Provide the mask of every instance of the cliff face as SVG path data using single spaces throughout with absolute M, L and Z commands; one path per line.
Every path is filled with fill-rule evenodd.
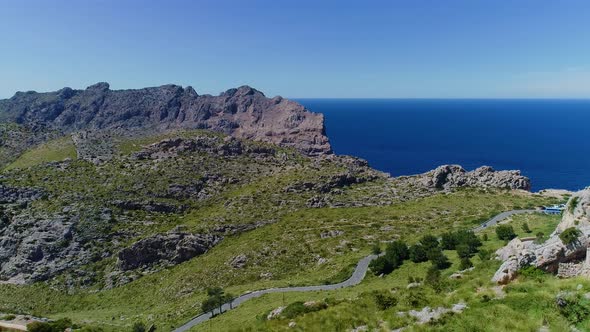
M 442 165 L 431 171 L 411 177 L 406 177 L 412 182 L 414 186 L 425 187 L 430 189 L 443 190 L 449 190 L 460 187 L 476 187 L 489 188 L 512 189 L 519 189 L 529 191 L 531 187 L 530 179 L 521 175 L 520 171 L 515 170 L 497 171 L 488 166 L 483 166 L 471 171 L 467 171 L 459 165 Z
M 325 132 L 323 115 L 310 112 L 298 103 L 280 97 L 268 98 L 262 93 L 248 86 L 228 90 L 218 96 L 200 95 L 191 87 L 184 88 L 172 85 L 134 90 L 110 90 L 108 83 L 99 83 L 82 90 L 75 90 L 68 88 L 48 93 L 20 92 L 8 100 L 0 100 L 0 120 L 13 122 L 30 127 L 40 127 L 67 133 L 83 130 L 108 129 L 123 133 L 134 130 L 155 132 L 178 128 L 193 129 L 209 129 L 231 135 L 235 137 L 257 140 L 295 148 L 307 155 L 318 155 L 331 153 L 331 148 Z

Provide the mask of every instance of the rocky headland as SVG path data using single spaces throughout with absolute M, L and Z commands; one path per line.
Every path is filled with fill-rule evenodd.
M 273 143 L 283 146 L 294 147 L 306 155 L 318 155 L 330 153 L 331 148 L 325 132 L 323 115 L 310 112 L 297 103 L 281 97 L 267 98 L 263 93 L 248 86 L 230 89 L 217 96 L 207 95 L 199 95 L 193 88 L 170 85 L 132 90 L 111 90 L 108 83 L 98 83 L 83 90 L 64 88 L 58 91 L 42 93 L 32 92 L 18 92 L 11 99 L 0 100 L 0 120 L 19 124 L 38 131 L 54 130 L 63 133 L 71 133 L 83 130 L 110 130 L 119 135 L 153 133 L 176 129 L 207 129 L 231 135 L 235 137 Z

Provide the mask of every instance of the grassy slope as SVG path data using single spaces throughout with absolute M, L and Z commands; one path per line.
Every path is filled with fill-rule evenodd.
M 448 195 L 440 195 L 385 207 L 322 209 L 303 210 L 286 215 L 279 222 L 224 241 L 208 253 L 176 267 L 145 277 L 119 288 L 94 294 L 83 292 L 71 296 L 52 291 L 43 285 L 18 287 L 10 286 L 0 286 L 0 310 L 20 311 L 55 317 L 68 316 L 80 322 L 94 322 L 99 325 L 113 324 L 113 328 L 129 326 L 134 320 L 155 321 L 165 330 L 172 326 L 176 326 L 198 313 L 200 301 L 204 298 L 204 288 L 211 286 L 222 286 L 232 293 L 237 294 L 250 290 L 279 286 L 320 283 L 332 279 L 360 258 L 368 253 L 371 243 L 390 239 L 398 236 L 411 241 L 424 232 L 440 232 L 451 227 L 472 226 L 474 221 L 484 219 L 502 210 L 536 205 L 545 201 L 537 197 L 509 193 L 479 192 L 467 190 Z M 232 258 L 244 252 L 249 258 L 247 267 L 238 271 L 226 265 Z M 320 239 L 320 232 L 331 229 L 343 230 L 344 234 L 336 238 Z M 261 278 L 260 273 L 273 273 L 271 281 Z M 321 265 L 316 264 L 318 257 L 328 258 L 328 263 Z M 355 290 L 345 290 L 341 295 L 354 294 Z M 393 277 L 382 279 L 375 279 L 380 283 Z M 254 314 L 260 314 L 261 310 L 255 310 Z
M 60 138 L 47 142 L 27 151 L 21 155 L 13 162 L 6 166 L 5 170 L 9 170 L 17 168 L 26 168 L 48 162 L 64 160 L 68 158 L 72 159 L 76 159 L 76 149 L 70 136 L 65 136 Z
M 370 275 L 359 285 L 351 288 L 327 292 L 271 294 L 250 301 L 238 308 L 197 327 L 195 331 L 327 331 L 345 331 L 365 325 L 371 329 L 387 331 L 411 324 L 412 320 L 397 316 L 397 311 L 420 310 L 424 305 L 449 307 L 458 302 L 466 302 L 470 308 L 461 314 L 449 315 L 434 324 L 416 325 L 406 331 L 537 331 L 545 319 L 552 331 L 569 331 L 568 322 L 557 313 L 554 304 L 555 295 L 562 290 L 575 290 L 578 284 L 582 284 L 585 290 L 590 290 L 590 281 L 579 279 L 563 280 L 547 275 L 539 279 L 529 279 L 522 277 L 506 288 L 506 298 L 484 301 L 484 294 L 494 298 L 495 294 L 490 278 L 499 266 L 499 261 L 481 261 L 477 256 L 472 259 L 476 268 L 460 280 L 448 280 L 444 291 L 438 294 L 428 287 L 421 287 L 417 292 L 406 289 L 409 277 L 424 276 L 430 262 L 417 264 L 408 262 L 391 274 L 381 278 Z M 263 319 L 269 311 L 296 301 L 326 300 L 338 303 L 325 310 L 300 316 L 293 320 L 283 319 L 268 321 Z M 539 215 L 514 216 L 512 223 L 519 236 L 531 236 L 518 226 L 526 221 L 534 233 L 553 230 L 560 217 Z M 378 309 L 371 295 L 372 291 L 391 292 L 399 301 L 395 307 L 385 310 Z M 493 229 L 487 231 L 490 240 L 484 242 L 484 249 L 495 250 L 505 243 L 496 239 Z M 445 278 L 458 269 L 458 259 L 453 251 L 446 251 L 454 265 L 442 274 Z M 419 304 L 415 306 L 409 305 L 409 299 L 419 299 Z M 297 324 L 294 329 L 287 327 L 292 320 Z M 578 327 L 588 329 L 588 321 Z
M 30 157 L 22 156 L 16 163 L 28 169 L 13 168 L 5 181 L 16 186 L 40 186 L 52 195 L 52 200 L 35 201 L 32 208 L 38 211 L 61 211 L 65 205 L 80 204 L 89 207 L 87 224 L 91 227 L 96 209 L 113 199 L 131 197 L 137 199 L 154 198 L 153 193 L 165 191 L 170 183 L 187 183 L 212 170 L 228 176 L 238 174 L 243 181 L 234 185 L 228 185 L 210 199 L 201 202 L 185 201 L 193 209 L 185 214 L 161 214 L 130 212 L 111 231 L 135 232 L 143 236 L 168 230 L 181 223 L 196 232 L 223 223 L 232 224 L 271 221 L 275 223 L 238 236 L 228 238 L 205 255 L 115 289 L 97 292 L 95 287 L 69 295 L 41 283 L 29 286 L 0 285 L 0 311 L 29 313 L 41 316 L 59 317 L 68 316 L 78 322 L 93 324 L 115 330 L 128 328 L 135 320 L 155 321 L 162 330 L 179 325 L 198 313 L 207 287 L 220 285 L 233 294 L 270 287 L 338 282 L 347 277 L 357 260 L 368 253 L 372 243 L 399 237 L 411 242 L 426 232 L 438 233 L 452 228 L 472 226 L 501 211 L 544 204 L 548 200 L 538 196 L 499 191 L 465 190 L 385 206 L 311 209 L 305 207 L 305 203 L 314 193 L 291 193 L 284 190 L 288 185 L 302 181 L 317 182 L 327 175 L 340 172 L 339 166 L 327 163 L 321 167 L 311 166 L 309 160 L 291 155 L 289 164 L 284 165 L 245 158 L 224 159 L 221 165 L 218 157 L 202 155 L 189 155 L 157 163 L 117 160 L 99 167 L 83 161 L 74 161 L 64 170 L 34 165 L 46 161 L 59 159 L 71 152 L 68 141 L 56 144 L 60 140 L 40 146 Z M 379 180 L 346 188 L 333 199 L 355 202 L 371 199 L 385 185 Z M 404 284 L 407 276 L 396 279 L 394 275 L 381 279 L 371 277 L 361 287 L 337 292 L 340 298 L 360 296 L 366 284 L 378 289 L 393 279 Z M 173 135 L 118 141 L 120 154 L 127 155 L 145 145 Z M 244 310 L 252 317 L 272 308 L 276 301 L 258 300 L 252 301 L 253 311 L 248 311 L 250 304 L 219 319 L 228 319 Z M 244 269 L 232 269 L 228 264 L 237 254 L 246 254 L 248 262 Z M 115 259 L 109 258 L 87 268 L 106 272 Z M 415 271 L 409 263 L 395 273 L 422 274 L 426 265 L 417 266 Z M 331 230 L 344 231 L 340 236 L 322 239 L 319 234 Z M 352 312 L 363 312 L 356 306 L 344 302 L 342 307 Z M 255 303 L 265 304 L 264 310 L 259 310 Z M 310 294 L 286 295 L 307 298 Z M 319 258 L 327 259 L 326 263 L 318 265 Z M 189 131 L 173 136 L 192 135 Z M 260 276 L 269 273 L 273 276 L 267 279 Z M 369 305 L 367 314 L 375 312 Z M 148 224 L 136 221 L 151 220 Z

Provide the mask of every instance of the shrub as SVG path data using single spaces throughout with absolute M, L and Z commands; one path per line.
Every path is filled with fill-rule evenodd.
M 543 243 L 544 241 L 544 233 L 542 232 L 538 232 L 536 235 L 536 239 L 535 237 L 534 243 L 539 244 Z
M 375 259 L 370 262 L 369 266 L 371 270 L 375 275 L 388 274 L 392 272 L 397 266 L 393 267 L 395 266 L 384 256 Z
M 478 253 L 478 257 L 479 257 L 481 261 L 485 261 L 490 260 L 491 256 L 492 256 L 492 252 L 489 250 L 480 250 Z
M 457 255 L 461 258 L 468 258 L 472 256 L 471 250 L 470 249 L 467 245 L 463 244 L 461 244 L 456 247 L 456 249 Z
M 457 245 L 457 241 L 456 234 L 452 232 L 447 232 L 442 234 L 441 239 L 440 246 L 441 244 L 442 249 L 447 250 L 454 250 L 456 245 Z
M 488 235 L 487 233 L 484 233 L 482 237 L 483 242 L 484 241 L 488 241 L 489 240 Z
M 435 266 L 431 266 L 427 271 L 426 275 L 424 279 L 424 283 L 432 288 L 435 292 L 439 292 L 441 291 L 443 287 L 441 279 L 441 274 L 439 268 L 438 270 Z
M 419 242 L 420 242 L 420 244 L 424 246 L 427 251 L 430 249 L 437 248 L 439 247 L 439 243 L 438 239 L 435 236 L 428 234 L 422 237 Z
M 567 245 L 574 243 L 578 240 L 578 238 L 581 234 L 581 233 L 578 229 L 574 227 L 570 227 L 563 231 L 559 236 L 563 243 Z
M 473 231 L 461 230 L 456 232 L 457 245 L 461 244 L 464 245 L 468 246 L 470 252 L 475 254 L 478 250 L 478 249 L 482 244 L 478 237 L 477 237 Z
M 9 314 L 7 315 L 5 315 L 0 318 L 1 320 L 10 321 L 15 319 L 16 317 L 15 315 Z
M 447 257 L 444 254 L 440 249 L 431 249 L 428 253 L 428 257 L 431 262 L 432 262 L 433 266 L 437 268 L 438 269 L 445 269 L 451 266 L 451 264 Z
M 146 332 L 146 328 L 143 322 L 135 322 L 132 327 L 132 332 Z
M 298 301 L 288 305 L 281 313 L 281 316 L 288 319 L 292 319 L 299 316 L 304 314 L 321 310 L 327 308 L 327 304 L 324 302 L 318 302 L 311 305 L 305 305 L 303 301 Z
M 420 244 L 415 244 L 409 248 L 409 256 L 411 261 L 415 263 L 418 263 L 428 261 L 428 258 L 426 249 Z
M 545 275 L 545 271 L 534 266 L 530 265 L 528 265 L 518 270 L 518 275 L 520 275 L 529 278 L 539 280 Z
M 400 263 L 409 258 L 409 251 L 407 246 L 404 241 L 396 240 L 396 241 L 389 243 L 387 247 L 385 256 L 391 261 L 396 261 Z
M 373 255 L 379 255 L 382 251 L 380 246 L 379 243 L 374 243 L 371 250 Z
M 463 270 L 470 268 L 474 265 L 473 264 L 468 257 L 465 257 L 461 259 L 460 265 L 460 269 Z
M 559 294 L 556 299 L 556 304 L 561 315 L 563 315 L 570 323 L 575 324 L 579 323 L 585 320 L 590 314 L 590 300 L 586 299 L 578 294 Z
M 498 225 L 496 229 L 496 233 L 498 237 L 498 239 L 503 240 L 509 241 L 516 237 L 516 235 L 512 226 L 510 225 Z
M 376 291 L 374 292 L 373 293 L 374 299 L 377 306 L 380 310 L 385 310 L 396 305 L 397 305 L 397 299 L 390 294 L 377 291 Z
M 579 202 L 579 199 L 581 199 L 577 196 L 571 198 L 568 203 L 568 211 L 571 213 L 573 213 Z

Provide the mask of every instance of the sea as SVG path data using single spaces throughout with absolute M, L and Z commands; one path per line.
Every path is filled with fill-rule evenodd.
M 394 176 L 409 175 L 425 172 L 443 164 L 459 164 L 469 171 L 485 164 L 497 170 L 521 170 L 522 174 L 530 178 L 534 191 L 550 188 L 577 190 L 590 186 L 590 100 L 516 99 L 295 99 L 311 111 L 324 114 L 327 133 L 335 153 L 357 156 L 367 160 L 371 166 Z

